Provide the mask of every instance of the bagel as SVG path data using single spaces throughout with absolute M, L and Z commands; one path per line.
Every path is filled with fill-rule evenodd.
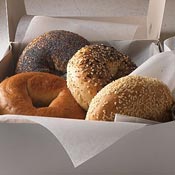
M 166 122 L 172 120 L 171 109 L 173 105 L 173 98 L 171 93 L 168 87 L 162 82 L 154 78 L 151 78 L 139 76 L 126 76 L 112 82 L 103 88 L 92 100 L 86 115 L 86 120 L 94 120 L 113 121 L 116 113 L 145 119 L 161 122 Z
M 0 83 L 0 108 L 1 114 L 15 114 L 39 116 L 56 117 L 68 118 L 83 119 L 85 118 L 85 113 L 83 109 L 77 104 L 66 85 L 66 81 L 62 78 L 58 76 L 52 74 L 40 72 L 29 72 L 27 73 L 23 73 L 17 74 L 11 77 L 6 79 Z
M 103 45 L 104 44 L 94 44 L 92 45 L 86 46 L 77 51 L 75 55 L 69 60 L 67 67 L 67 84 L 72 94 L 81 107 L 87 110 L 92 99 L 97 93 L 99 91 L 106 85 L 112 81 L 121 77 L 127 75 L 133 71 L 137 67 L 129 58 L 129 57 L 117 51 L 115 48 Z
M 81 36 L 77 34 L 68 31 L 60 30 L 55 30 L 46 33 L 38 37 L 32 41 L 27 45 L 19 58 L 17 63 L 15 72 L 17 73 L 26 72 L 45 72 L 55 74 L 61 76 L 66 73 L 66 69 L 68 60 L 72 57 L 74 53 L 82 47 L 89 44 L 89 42 Z

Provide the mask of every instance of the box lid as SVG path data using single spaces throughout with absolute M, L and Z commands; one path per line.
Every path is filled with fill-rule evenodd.
M 131 1 L 123 0 L 112 0 L 108 1 L 104 0 L 99 0 L 95 1 L 91 0 L 51 0 L 19 0 L 17 4 L 14 0 L 6 0 L 6 7 L 8 18 L 8 29 L 10 41 L 14 41 L 15 37 L 16 29 L 20 18 L 25 15 L 32 16 L 45 16 L 61 18 L 65 17 L 71 19 L 69 18 L 97 21 L 109 22 L 113 24 L 118 24 L 123 25 L 126 30 L 126 25 L 131 26 L 136 28 L 132 31 L 133 33 L 132 37 L 128 36 L 130 37 L 127 38 L 125 33 L 123 34 L 123 39 L 149 39 L 154 40 L 159 39 L 161 28 L 164 10 L 166 0 L 130 0 Z M 26 26 L 24 24 L 28 25 L 26 18 L 24 23 L 19 23 L 19 25 Z M 114 27 L 114 31 L 118 30 L 118 27 Z M 122 39 L 122 37 L 117 38 L 117 36 L 113 39 Z M 107 27 L 105 32 L 109 32 L 108 31 Z M 130 32 L 130 27 L 127 32 Z M 28 17 L 29 21 L 32 19 Z

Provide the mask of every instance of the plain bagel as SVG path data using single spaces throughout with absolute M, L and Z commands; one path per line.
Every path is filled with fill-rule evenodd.
M 126 75 L 132 72 L 137 66 L 131 61 L 129 57 L 117 51 L 115 48 L 101 44 L 95 44 L 93 45 L 85 46 L 78 51 L 69 61 L 67 67 L 67 84 L 72 94 L 78 103 L 86 110 L 87 110 L 92 99 L 104 86 L 108 84 L 114 80 Z
M 173 103 L 173 98 L 171 93 L 168 87 L 162 82 L 157 79 L 139 76 L 127 76 L 114 81 L 106 86 L 93 98 L 91 103 L 87 112 L 86 119 L 89 120 L 96 120 L 113 121 L 116 113 L 136 117 L 155 121 L 162 122 L 166 122 L 172 120 L 171 110 Z
M 51 74 L 47 73 L 35 72 L 29 72 L 27 73 L 23 73 L 17 74 L 11 77 L 6 79 L 0 83 L 0 110 L 1 114 L 12 114 L 31 115 L 38 116 L 57 117 L 68 118 L 85 119 L 85 113 L 83 109 L 77 104 L 66 85 L 66 81 L 58 76 Z

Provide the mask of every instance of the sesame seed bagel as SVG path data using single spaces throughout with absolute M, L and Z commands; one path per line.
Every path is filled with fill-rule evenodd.
M 62 78 L 58 76 L 52 74 L 40 72 L 28 72 L 26 73 L 20 73 L 6 79 L 0 83 L 0 114 L 11 114 L 32 115 L 36 116 L 59 117 L 66 118 L 85 119 L 85 113 L 83 109 L 77 104 L 66 85 L 66 81 Z
M 165 84 L 158 80 L 154 78 L 143 77 L 139 76 L 127 76 L 114 81 L 106 86 L 92 99 L 91 103 L 87 112 L 86 119 L 89 120 L 94 120 L 113 121 L 116 113 L 131 116 L 137 117 L 150 120 L 161 122 L 166 122 L 172 120 L 171 110 L 173 103 L 173 98 L 171 93 L 169 89 Z
M 80 105 L 82 107 L 87 110 L 92 99 L 97 93 L 99 91 L 106 85 L 112 81 L 121 77 L 127 75 L 133 71 L 137 67 L 129 58 L 129 57 L 117 51 L 115 48 L 103 45 L 104 44 L 95 44 L 93 45 L 86 46 L 77 51 L 76 53 L 69 61 L 67 67 L 67 84 L 72 94 L 76 100 Z
M 58 75 L 60 76 L 66 73 L 67 63 L 68 61 L 74 54 L 78 50 L 82 47 L 89 44 L 89 42 L 81 36 L 77 34 L 68 31 L 60 30 L 55 30 L 46 33 L 38 37 L 29 43 L 24 50 L 18 60 L 16 68 L 16 73 L 27 72 L 46 72 Z

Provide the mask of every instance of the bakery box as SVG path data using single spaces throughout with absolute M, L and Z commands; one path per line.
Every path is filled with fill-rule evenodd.
M 175 170 L 174 166 L 175 156 L 174 152 L 175 142 L 173 138 L 174 126 L 174 122 L 162 123 L 150 125 L 144 123 L 124 122 L 106 122 L 88 121 L 68 119 L 13 115 L 1 115 L 0 132 L 0 174 L 5 175 L 29 175 L 51 174 L 49 175 L 66 174 L 87 175 L 91 174 L 95 175 L 100 174 L 108 175 L 121 174 L 145 174 L 174 174 Z M 14 74 L 16 61 L 24 47 L 35 37 L 47 31 L 57 29 L 68 30 L 79 34 L 92 42 L 102 42 L 113 46 L 131 57 L 136 64 L 140 67 L 146 61 L 155 56 L 160 54 L 161 50 L 161 46 L 158 41 L 160 34 L 165 4 L 165 0 L 152 0 L 148 1 L 132 0 L 128 1 L 124 0 L 98 1 L 87 0 L 51 1 L 46 0 L 42 1 L 26 0 L 27 1 L 20 0 L 17 2 L 10 0 L 6 0 L 6 5 L 8 25 L 8 29 L 10 41 L 9 49 L 1 60 L 0 65 L 0 81 L 5 78 Z

